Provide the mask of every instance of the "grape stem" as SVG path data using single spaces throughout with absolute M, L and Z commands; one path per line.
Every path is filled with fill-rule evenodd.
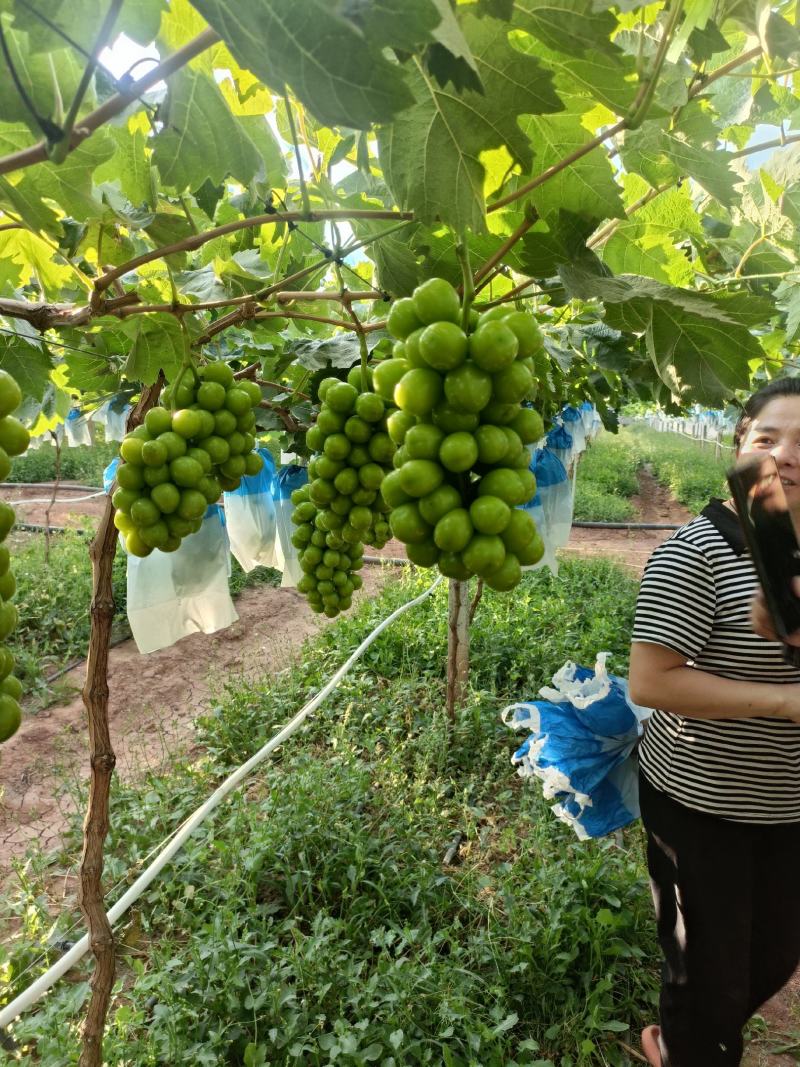
M 475 288 L 469 258 L 469 250 L 466 231 L 465 229 L 456 245 L 456 253 L 461 266 L 463 282 L 462 315 L 462 329 L 467 333 L 471 307 L 475 298 Z
M 178 390 L 187 370 L 191 370 L 194 380 L 195 386 L 201 380 L 193 363 L 190 359 L 185 359 L 179 371 L 170 394 L 170 409 L 175 411 L 176 398 Z
M 363 325 L 352 307 L 353 294 L 348 291 L 344 283 L 341 268 L 338 262 L 334 262 L 334 268 L 341 290 L 340 298 L 344 309 L 352 321 L 358 337 L 360 351 L 361 379 L 361 392 L 365 393 L 369 391 L 369 384 L 367 368 L 369 354 L 365 331 Z

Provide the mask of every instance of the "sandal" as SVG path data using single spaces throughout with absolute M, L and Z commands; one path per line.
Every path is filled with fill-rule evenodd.
M 660 1027 L 654 1025 L 650 1025 L 641 1033 L 641 1044 L 642 1050 L 649 1064 L 653 1067 L 662 1067 L 662 1060 L 659 1043 L 660 1031 Z

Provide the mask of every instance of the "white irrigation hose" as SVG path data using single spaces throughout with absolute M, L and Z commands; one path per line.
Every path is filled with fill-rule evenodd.
M 15 506 L 29 504 L 37 504 L 46 503 L 55 505 L 66 504 L 71 504 L 97 498 L 106 495 L 104 490 L 87 495 L 78 497 L 70 497 L 53 500 L 50 498 L 27 498 L 21 497 L 10 502 Z
M 325 699 L 363 653 L 394 620 L 429 597 L 443 580 L 441 576 L 419 596 L 398 608 L 371 632 L 317 694 L 296 714 L 292 720 L 243 765 L 230 775 L 186 822 L 170 843 L 107 913 L 109 922 L 112 926 L 139 897 L 180 849 L 195 829 L 243 779 L 285 740 L 298 730 L 304 721 Z M 69 970 L 84 956 L 89 947 L 89 936 L 85 935 L 49 969 L 0 1012 L 0 1029 L 7 1027 L 12 1021 L 35 1003 Z

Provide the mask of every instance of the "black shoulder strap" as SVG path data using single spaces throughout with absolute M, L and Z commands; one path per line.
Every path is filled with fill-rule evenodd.
M 712 498 L 708 505 L 702 510 L 701 515 L 713 525 L 736 555 L 742 555 L 746 550 L 746 545 L 738 517 L 735 512 L 726 506 L 720 499 Z

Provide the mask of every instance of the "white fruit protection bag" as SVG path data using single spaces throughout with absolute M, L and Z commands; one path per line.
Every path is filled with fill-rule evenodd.
M 92 421 L 104 428 L 105 441 L 122 441 L 126 433 L 127 418 L 132 408 L 126 401 L 119 402 L 119 398 L 115 397 L 102 404 L 93 414 Z
M 239 489 L 223 494 L 227 529 L 232 553 L 244 571 L 249 572 L 259 565 L 283 569 L 283 556 L 277 536 L 276 507 L 273 497 L 275 474 L 275 463 L 268 449 L 262 448 L 257 450 L 265 465 L 257 475 L 242 477 Z
M 83 445 L 89 446 L 93 443 L 90 424 L 90 415 L 83 413 L 77 408 L 72 408 L 68 414 L 64 424 L 64 429 L 68 447 L 77 447 Z
M 230 547 L 222 508 L 213 504 L 208 510 L 199 531 L 185 538 L 175 552 L 168 554 L 155 549 L 147 558 L 127 556 L 127 615 L 137 647 L 142 654 L 173 645 L 182 638 L 196 632 L 212 633 L 229 626 L 238 619 L 229 588 Z
M 278 543 L 282 556 L 282 587 L 295 587 L 303 574 L 299 561 L 299 550 L 292 544 L 291 538 L 296 530 L 290 519 L 295 507 L 291 500 L 291 493 L 308 482 L 308 471 L 306 467 L 295 464 L 290 464 L 280 469 L 274 482 L 273 494 L 275 503 Z

